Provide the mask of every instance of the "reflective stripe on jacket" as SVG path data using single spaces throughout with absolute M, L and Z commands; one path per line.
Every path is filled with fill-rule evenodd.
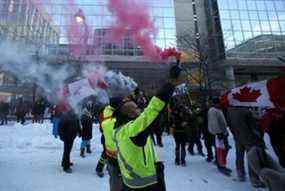
M 106 153 L 109 157 L 116 158 L 117 158 L 117 151 L 113 138 L 114 127 L 116 120 L 116 119 L 112 117 L 113 112 L 113 108 L 110 106 L 108 106 L 104 109 L 103 114 L 103 120 L 101 124 L 101 126 L 105 140 L 105 143 Z
M 131 188 L 143 188 L 157 183 L 156 169 L 155 166 L 156 159 L 152 140 L 150 136 L 148 137 L 145 146 L 138 146 L 130 139 L 136 136 L 140 133 L 146 130 L 157 117 L 164 107 L 165 103 L 159 99 L 153 96 L 149 104 L 139 116 L 135 119 L 120 127 L 115 130 L 114 138 L 116 145 L 118 153 L 118 160 L 123 179 L 124 184 Z

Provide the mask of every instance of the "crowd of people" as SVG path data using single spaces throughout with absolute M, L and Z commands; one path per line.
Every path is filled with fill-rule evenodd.
M 263 131 L 259 124 L 260 116 L 255 108 L 243 107 L 237 107 L 221 108 L 220 98 L 211 98 L 208 104 L 201 105 L 195 104 L 190 105 L 183 102 L 179 96 L 173 97 L 174 87 L 180 83 L 178 68 L 171 70 L 171 79 L 151 98 L 147 97 L 144 92 L 137 89 L 129 96 L 111 98 L 109 105 L 100 108 L 98 116 L 102 138 L 103 151 L 97 165 L 96 170 L 98 176 L 104 176 L 103 169 L 106 164 L 109 174 L 111 191 L 118 191 L 141 190 L 154 191 L 166 190 L 164 175 L 164 164 L 156 157 L 154 143 L 163 148 L 162 135 L 164 131 L 174 137 L 175 147 L 173 154 L 173 161 L 176 165 L 187 166 L 186 158 L 187 152 L 191 155 L 195 155 L 194 146 L 198 154 L 205 158 L 205 162 L 213 162 L 217 167 L 217 172 L 230 177 L 233 171 L 227 165 L 227 156 L 230 150 L 234 146 L 236 153 L 236 173 L 239 181 L 246 181 L 245 156 L 247 159 L 249 180 L 254 188 L 268 188 L 273 191 L 280 191 L 285 189 L 285 182 L 284 160 L 285 152 L 285 138 L 284 127 L 285 111 L 268 125 L 267 131 Z M 264 140 L 264 133 L 268 133 L 271 139 L 272 146 L 279 159 L 279 164 L 266 152 L 266 146 Z M 64 171 L 72 172 L 70 158 L 66 159 L 66 154 L 71 152 L 65 147 L 63 162 L 70 165 L 63 166 Z M 230 145 L 228 140 L 231 132 L 233 136 L 235 145 Z M 84 135 L 74 129 L 73 135 Z M 63 120 L 58 129 L 65 129 Z M 86 128 L 84 124 L 81 117 L 82 131 Z M 202 140 L 205 147 L 206 155 L 204 154 Z M 79 123 L 80 119 L 75 122 Z
M 268 188 L 273 191 L 284 191 L 285 185 L 285 111 L 281 112 L 275 120 L 271 121 L 267 128 L 261 128 L 260 121 L 262 113 L 257 108 L 241 107 L 233 107 L 223 108 L 220 103 L 220 99 L 216 97 L 210 98 L 207 103 L 197 104 L 185 104 L 179 95 L 173 97 L 175 86 L 181 83 L 180 73 L 181 69 L 177 66 L 171 68 L 169 80 L 163 85 L 153 97 L 147 97 L 144 92 L 137 88 L 133 93 L 127 96 L 112 97 L 109 104 L 96 109 L 88 104 L 84 104 L 82 113 L 79 117 L 71 108 L 67 109 L 59 105 L 51 106 L 49 110 L 53 127 L 53 135 L 60 138 L 65 143 L 61 165 L 65 173 L 72 173 L 72 164 L 70 156 L 74 141 L 77 136 L 81 137 L 82 141 L 80 152 L 80 156 L 84 158 L 86 154 L 91 153 L 92 124 L 98 120 L 101 133 L 102 153 L 96 167 L 96 172 L 99 177 L 104 177 L 103 169 L 106 165 L 109 175 L 110 191 L 162 191 L 166 190 L 164 175 L 164 163 L 157 158 L 155 151 L 154 144 L 163 147 L 163 132 L 173 136 L 176 148 L 173 152 L 173 164 L 183 167 L 187 165 L 186 156 L 188 152 L 191 156 L 197 154 L 205 158 L 205 162 L 211 162 L 217 166 L 217 172 L 230 177 L 233 171 L 227 165 L 227 156 L 233 146 L 235 147 L 236 163 L 236 173 L 239 181 L 243 182 L 247 180 L 246 170 L 253 188 Z M 43 119 L 44 108 L 47 106 L 43 99 L 38 99 L 32 109 L 33 121 L 41 123 Z M 264 137 L 265 132 L 269 135 L 272 146 L 279 160 L 277 163 L 267 152 Z M 17 119 L 23 122 L 27 109 L 20 100 L 16 108 Z M 0 102 L 0 114 L 3 125 L 7 120 L 7 105 Z M 234 139 L 234 145 L 230 145 L 228 140 L 231 133 Z M 247 171 L 245 167 L 245 158 L 247 158 Z
M 47 101 L 42 97 L 40 97 L 32 103 L 25 100 L 22 97 L 13 102 L 10 102 L 2 100 L 0 102 L 0 115 L 1 125 L 6 125 L 8 122 L 8 120 L 12 120 L 16 119 L 16 121 L 22 124 L 26 123 L 26 119 L 32 119 L 33 124 L 34 123 L 43 123 L 44 118 L 44 114 L 48 111 L 49 105 Z

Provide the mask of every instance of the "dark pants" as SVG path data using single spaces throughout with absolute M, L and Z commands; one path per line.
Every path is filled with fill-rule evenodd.
M 23 124 L 25 123 L 25 115 L 17 115 L 17 122 L 21 122 L 19 123 Z
M 64 150 L 62 160 L 62 166 L 65 171 L 67 169 L 70 168 L 70 154 L 73 146 L 74 140 L 75 139 L 71 139 L 69 140 L 64 140 Z
M 284 191 L 285 185 L 285 172 L 283 168 L 275 161 L 273 160 L 271 156 L 266 153 L 262 148 L 256 147 L 252 147 L 249 151 L 247 155 L 249 166 L 255 175 L 251 180 L 252 185 L 253 184 L 257 184 L 261 181 L 265 183 L 269 189 L 271 191 Z
M 215 148 L 215 139 L 214 135 L 212 135 L 209 133 L 206 134 L 205 132 L 204 137 L 204 143 L 207 151 L 207 155 L 208 159 L 213 160 L 211 159 L 215 159 L 214 158 L 213 150 L 211 149 Z
M 285 168 L 285 148 L 284 136 L 282 132 L 279 132 L 274 129 L 269 129 L 268 133 L 270 137 L 270 141 L 273 149 L 279 160 L 279 164 L 284 168 Z M 277 128 L 283 128 L 281 127 L 274 127 Z
M 242 145 L 240 144 L 236 141 L 235 140 L 236 156 L 236 165 L 237 175 L 240 177 L 245 177 L 246 175 L 245 168 L 245 164 L 244 160 L 246 152 L 246 148 Z M 250 168 L 248 168 L 249 174 L 250 176 L 254 174 L 252 173 Z
M 97 172 L 103 172 L 104 167 L 107 159 L 105 148 L 105 139 L 103 135 L 101 135 L 101 142 L 103 149 L 102 154 L 101 152 L 101 156 L 97 164 L 96 169 Z
M 198 135 L 194 135 L 190 137 L 189 140 L 189 144 L 188 151 L 192 153 L 194 152 L 194 145 L 196 144 L 198 152 L 201 153 L 203 153 L 201 139 L 200 141 L 200 136 Z
M 1 125 L 7 124 L 8 122 L 7 115 L 3 114 L 2 116 L 1 114 Z
M 185 161 L 186 152 L 185 148 L 187 139 L 186 134 L 183 132 L 174 132 L 173 137 L 174 135 L 175 143 L 175 162 L 179 164 L 180 162 L 184 163 Z
M 137 189 L 133 189 L 128 187 L 124 184 L 123 185 L 123 191 L 161 191 L 157 189 L 157 184 L 152 185 L 144 188 Z
M 107 169 L 110 177 L 109 178 L 110 191 L 122 191 L 122 179 L 120 171 L 118 164 L 112 161 L 116 159 L 108 159 L 107 162 Z
M 153 185 L 145 187 L 146 188 L 134 189 L 130 188 L 123 184 L 123 191 L 166 191 L 165 181 L 164 176 L 164 166 L 162 162 L 157 162 L 156 165 L 157 179 L 157 183 Z

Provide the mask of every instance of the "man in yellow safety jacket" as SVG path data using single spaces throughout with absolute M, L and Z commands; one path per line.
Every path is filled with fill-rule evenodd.
M 103 113 L 103 118 L 101 124 L 101 129 L 103 133 L 105 140 L 104 145 L 105 149 L 105 153 L 107 157 L 107 169 L 109 173 L 110 179 L 109 177 L 110 191 L 121 191 L 122 189 L 122 184 L 121 175 L 117 159 L 117 149 L 114 142 L 113 137 L 114 127 L 116 120 L 112 115 L 114 110 L 110 105 L 109 105 L 104 108 Z M 111 103 L 117 100 L 110 100 Z
M 123 184 L 123 190 L 126 191 L 164 191 L 165 187 L 163 171 L 164 167 L 162 163 L 158 163 L 156 158 L 152 140 L 150 136 L 155 126 L 153 124 L 165 107 L 173 93 L 175 85 L 179 83 L 178 77 L 180 76 L 181 69 L 177 66 L 170 68 L 170 74 L 171 80 L 162 87 L 158 92 L 150 101 L 147 107 L 142 112 L 133 100 L 125 100 L 116 106 L 113 114 L 116 118 L 114 137 L 118 153 L 117 155 L 120 169 L 122 174 Z

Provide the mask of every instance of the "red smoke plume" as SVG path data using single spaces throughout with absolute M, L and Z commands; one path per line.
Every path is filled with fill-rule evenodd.
M 161 59 L 165 60 L 166 59 L 170 58 L 171 57 L 175 57 L 177 61 L 181 59 L 181 55 L 182 53 L 177 51 L 175 48 L 169 48 L 167 49 L 166 49 L 162 51 L 160 51 L 160 55 Z
M 109 11 L 114 15 L 115 21 L 111 27 L 111 32 L 109 40 L 118 41 L 126 37 L 130 37 L 132 41 L 142 49 L 144 53 L 144 55 L 154 61 L 159 61 L 160 57 L 157 51 L 157 49 L 153 41 L 153 37 L 156 37 L 157 31 L 154 25 L 153 21 L 151 21 L 149 13 L 146 6 L 141 1 L 133 0 L 109 0 L 108 7 Z

